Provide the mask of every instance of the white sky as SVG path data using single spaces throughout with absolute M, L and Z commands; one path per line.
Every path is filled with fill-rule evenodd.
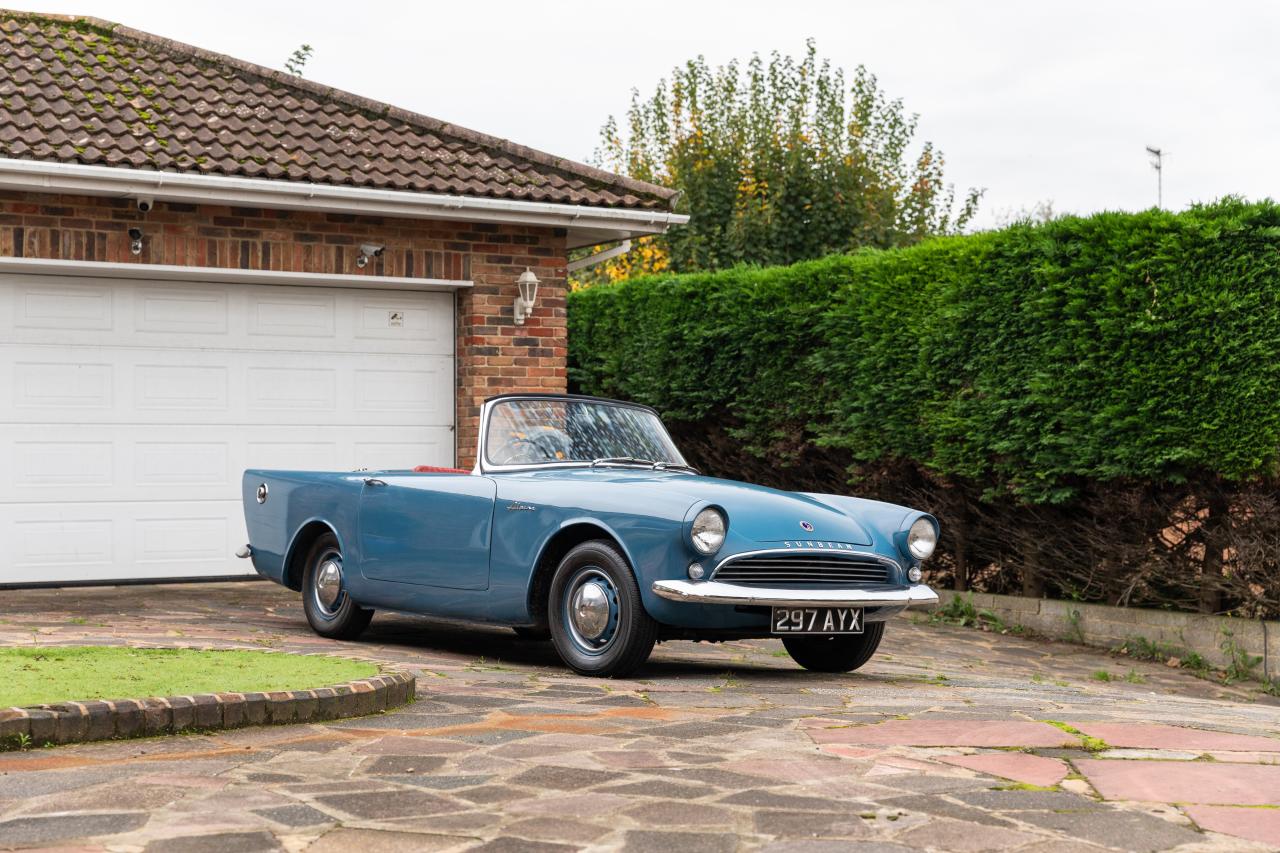
M 774 49 L 799 56 L 807 36 L 817 37 L 819 52 L 848 71 L 861 62 L 879 77 L 883 89 L 920 115 L 920 137 L 932 140 L 946 154 L 950 181 L 987 189 L 980 226 L 1048 200 L 1058 213 L 1143 208 L 1155 203 L 1155 178 L 1143 146 L 1164 147 L 1166 208 L 1236 193 L 1252 199 L 1280 195 L 1280 60 L 1280 4 L 1272 2 L 1153 2 L 1121 0 L 927 2 L 923 0 L 868 2 L 682 0 L 678 2 L 507 2 L 264 2 L 164 3 L 117 0 L 12 0 L 37 11 L 88 14 L 276 68 L 301 42 L 315 47 L 307 78 L 575 159 L 589 159 L 606 116 L 625 112 L 632 86 L 646 94 L 673 66 L 701 52 L 714 64 Z

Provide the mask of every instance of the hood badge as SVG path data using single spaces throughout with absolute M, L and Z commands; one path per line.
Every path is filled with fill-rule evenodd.
M 802 519 L 799 523 L 800 527 L 807 532 L 813 532 L 815 528 L 813 524 Z

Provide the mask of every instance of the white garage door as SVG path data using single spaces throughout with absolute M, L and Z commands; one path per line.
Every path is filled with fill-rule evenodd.
M 0 584 L 221 576 L 253 572 L 232 554 L 246 539 L 238 492 L 244 467 L 338 470 L 454 463 L 453 294 L 445 292 L 396 292 L 315 287 L 132 281 L 33 275 L 0 276 Z

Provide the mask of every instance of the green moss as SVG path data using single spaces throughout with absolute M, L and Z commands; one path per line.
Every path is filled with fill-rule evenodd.
M 1111 748 L 1104 740 L 1091 736 L 1087 735 L 1076 728 L 1064 722 L 1052 720 L 1042 720 L 1042 721 L 1078 738 L 1081 740 L 1083 748 L 1090 752 L 1099 752 L 1107 750 Z

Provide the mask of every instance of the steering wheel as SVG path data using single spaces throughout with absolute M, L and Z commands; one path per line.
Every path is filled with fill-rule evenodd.
M 518 464 L 531 461 L 540 461 L 536 458 L 530 461 L 529 454 L 519 452 L 523 449 L 528 448 L 537 451 L 543 460 L 553 460 L 557 458 L 555 449 L 547 447 L 539 436 L 513 436 L 499 449 L 495 460 L 495 464 Z

